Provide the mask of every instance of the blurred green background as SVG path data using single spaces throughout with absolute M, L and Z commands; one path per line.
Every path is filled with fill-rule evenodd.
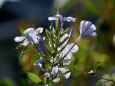
M 99 66 L 96 70 L 96 75 L 97 73 L 100 77 L 106 74 L 115 74 L 115 21 L 115 0 L 13 0 L 5 1 L 7 0 L 1 0 L 0 3 L 0 52 L 0 86 L 38 86 L 34 83 L 33 83 L 27 78 L 26 73 L 28 71 L 32 71 L 42 77 L 43 73 L 42 71 L 36 69 L 31 63 L 31 59 L 32 55 L 36 52 L 32 51 L 30 51 L 26 54 L 25 54 L 23 59 L 19 59 L 19 52 L 22 50 L 16 50 L 15 48 L 18 43 L 15 43 L 13 39 L 15 36 L 20 35 L 19 29 L 18 25 L 26 29 L 33 26 L 34 23 L 36 27 L 50 28 L 49 27 L 50 23 L 47 18 L 56 14 L 58 8 L 61 8 L 61 14 L 64 16 L 71 16 L 77 18 L 76 22 L 74 23 L 64 23 L 64 28 L 68 27 L 72 28 L 73 27 L 74 32 L 72 38 L 69 43 L 71 43 L 75 42 L 79 35 L 79 25 L 81 20 L 85 20 L 90 21 L 96 26 L 97 37 L 93 38 L 94 37 L 90 37 L 82 38 L 77 45 L 79 46 L 79 51 L 75 54 L 73 56 L 71 60 L 74 61 L 67 67 L 72 70 L 81 70 L 78 72 L 72 72 L 71 77 L 67 80 L 63 78 L 62 79 L 57 85 L 58 86 L 96 86 L 96 84 L 100 78 L 98 77 L 93 77 L 84 75 L 83 72 L 89 72 L 89 71 L 94 69 L 94 64 L 99 64 Z M 101 84 L 98 86 L 111 86 L 108 84 Z M 115 84 L 111 85 L 115 86 Z

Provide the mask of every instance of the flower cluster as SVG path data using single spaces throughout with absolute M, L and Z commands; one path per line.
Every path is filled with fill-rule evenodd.
M 75 22 L 76 20 L 76 18 L 70 17 L 64 17 L 60 14 L 60 10 L 58 10 L 57 14 L 55 16 L 49 17 L 48 18 L 49 21 L 51 21 L 50 31 L 49 32 L 46 28 L 46 37 L 41 36 L 41 35 L 39 34 L 43 32 L 43 28 L 41 28 L 41 27 L 37 29 L 33 28 L 29 28 L 22 33 L 25 35 L 21 36 L 15 37 L 15 41 L 18 42 L 22 42 L 21 45 L 24 46 L 34 45 L 36 49 L 37 54 L 39 54 L 39 59 L 37 59 L 34 63 L 34 64 L 36 68 L 40 68 L 43 72 L 44 70 L 44 77 L 48 78 L 47 79 L 47 84 L 53 81 L 54 82 L 59 82 L 60 78 L 60 74 L 61 72 L 66 79 L 70 77 L 71 73 L 71 71 L 66 67 L 65 66 L 70 64 L 71 62 L 71 60 L 72 54 L 77 52 L 78 50 L 78 46 L 76 45 L 79 40 L 83 37 L 89 36 L 96 37 L 96 32 L 94 32 L 96 29 L 95 25 L 88 21 L 84 21 L 84 20 L 80 22 L 80 35 L 78 39 L 77 39 L 75 43 L 68 44 L 69 41 L 72 35 L 73 31 L 73 29 L 63 29 L 63 22 L 67 21 L 68 22 Z M 44 42 L 45 38 L 49 40 L 49 45 L 45 43 Z M 53 25 L 52 22 L 56 22 L 56 26 Z

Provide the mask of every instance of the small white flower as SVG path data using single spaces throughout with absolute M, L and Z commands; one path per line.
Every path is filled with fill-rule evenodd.
M 96 32 L 94 32 L 96 29 L 95 25 L 88 21 L 84 21 L 84 20 L 80 22 L 80 33 L 81 37 L 89 36 L 96 37 L 97 36 Z
M 38 35 L 43 32 L 43 28 L 37 28 L 36 30 L 34 28 L 29 28 L 27 29 L 23 32 L 25 36 L 17 36 L 17 37 L 15 37 L 15 42 L 22 42 L 22 44 L 23 46 L 27 46 L 29 42 L 33 43 L 34 42 L 34 43 L 38 43 L 37 37 L 39 37 Z M 23 42 L 22 42 L 23 41 Z

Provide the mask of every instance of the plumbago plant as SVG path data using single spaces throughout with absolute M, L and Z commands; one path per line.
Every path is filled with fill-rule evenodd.
M 60 9 L 58 9 L 58 11 L 56 15 L 51 17 L 48 17 L 48 19 L 51 23 L 50 30 L 46 29 L 45 30 L 47 37 L 44 37 L 40 35 L 43 31 L 43 28 L 39 27 L 40 28 L 36 28 L 34 25 L 33 28 L 29 28 L 25 30 L 23 30 L 20 26 L 21 36 L 19 36 L 15 37 L 15 42 L 21 42 L 17 47 L 18 50 L 21 46 L 23 46 L 25 47 L 23 51 L 21 53 L 21 59 L 25 53 L 30 49 L 34 49 L 36 52 L 36 53 L 32 58 L 32 62 L 36 68 L 42 70 L 44 73 L 43 77 L 41 78 L 37 75 L 33 73 L 29 72 L 27 74 L 28 77 L 34 82 L 40 85 L 45 85 L 47 86 L 52 84 L 55 82 L 59 82 L 60 80 L 60 76 L 62 76 L 62 75 L 67 79 L 70 77 L 71 73 L 72 70 L 70 70 L 66 67 L 72 62 L 70 60 L 72 56 L 72 54 L 77 52 L 78 50 L 78 46 L 76 45 L 81 38 L 88 36 L 96 37 L 96 32 L 94 32 L 96 29 L 95 25 L 93 24 L 89 21 L 82 20 L 80 23 L 80 28 L 79 26 L 80 31 L 80 35 L 76 41 L 75 43 L 68 44 L 68 43 L 71 38 L 73 31 L 74 30 L 69 28 L 65 29 L 63 27 L 64 22 L 76 22 L 76 18 L 70 17 L 63 17 L 60 13 Z M 48 39 L 48 44 L 45 44 L 44 41 L 46 39 Z M 87 74 L 92 74 L 95 72 L 92 70 Z

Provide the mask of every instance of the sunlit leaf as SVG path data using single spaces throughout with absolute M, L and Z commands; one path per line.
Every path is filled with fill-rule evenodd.
M 32 81 L 36 83 L 40 83 L 41 81 L 40 77 L 33 73 L 29 72 L 28 71 L 27 75 Z

